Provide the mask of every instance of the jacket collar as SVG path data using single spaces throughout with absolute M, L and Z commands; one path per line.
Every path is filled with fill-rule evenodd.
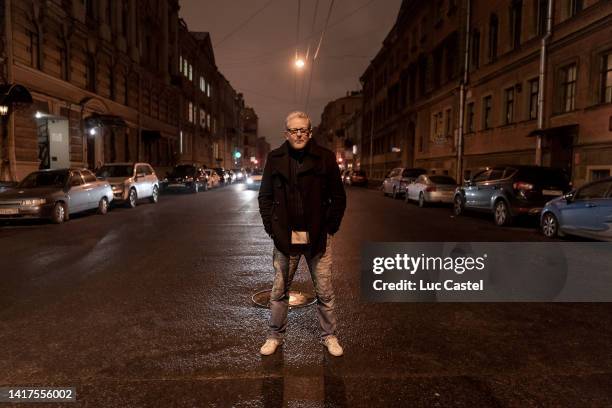
M 273 152 L 272 151 L 271 156 L 274 157 L 276 162 L 274 168 L 274 172 L 280 173 L 287 181 L 289 178 L 289 159 L 290 161 L 289 150 L 290 146 L 288 141 L 284 141 L 286 142 Z M 321 149 L 312 137 L 305 148 L 307 149 L 303 164 L 299 172 L 301 174 L 314 168 L 321 155 Z

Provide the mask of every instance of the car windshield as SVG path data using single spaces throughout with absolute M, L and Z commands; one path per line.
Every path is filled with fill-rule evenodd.
M 433 183 L 438 184 L 452 184 L 452 185 L 456 184 L 456 181 L 452 178 L 453 177 L 440 175 L 441 176 L 430 176 L 429 178 Z
M 102 167 L 96 171 L 96 176 L 103 178 L 123 177 L 127 178 L 133 176 L 133 167 L 130 165 L 109 165 Z
M 258 176 L 263 174 L 263 171 L 261 170 L 253 170 L 251 174 L 251 176 Z
M 18 187 L 22 188 L 55 187 L 63 187 L 66 183 L 68 177 L 68 173 L 64 171 L 53 171 L 51 172 L 37 172 L 29 174 L 26 178 L 19 183 Z
M 562 188 L 567 188 L 569 185 L 569 179 L 566 173 L 560 169 L 540 167 L 542 168 L 527 168 L 519 169 L 516 175 L 516 179 L 521 181 L 533 183 L 537 185 L 554 186 Z
M 175 176 L 179 177 L 190 176 L 194 175 L 195 171 L 195 167 L 188 165 L 181 165 L 175 167 L 172 172 L 172 175 Z

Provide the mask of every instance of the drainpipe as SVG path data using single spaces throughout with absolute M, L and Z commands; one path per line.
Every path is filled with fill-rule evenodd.
M 456 179 L 457 177 L 458 182 L 463 180 L 463 149 L 465 108 L 466 90 L 469 79 L 469 63 L 470 41 L 470 30 L 471 8 L 471 0 L 467 0 L 467 8 L 465 30 L 465 43 L 464 58 L 463 77 L 460 84 L 459 95 L 459 118 L 457 142 Z
M 546 25 L 546 32 L 541 41 L 540 59 L 539 78 L 538 107 L 538 130 L 544 129 L 544 102 L 545 86 L 546 54 L 548 41 L 551 36 L 552 30 L 552 26 L 553 0 L 548 0 L 548 5 Z M 542 166 L 542 139 L 543 137 L 541 132 L 537 133 L 535 165 Z
M 370 140 L 369 163 L 369 173 L 368 177 L 372 179 L 373 157 L 373 145 L 374 123 L 374 119 L 375 115 L 374 108 L 374 102 L 376 95 L 376 89 L 375 85 L 376 77 L 376 71 L 373 63 L 372 66 L 372 94 L 370 102 L 371 115 L 370 132 Z

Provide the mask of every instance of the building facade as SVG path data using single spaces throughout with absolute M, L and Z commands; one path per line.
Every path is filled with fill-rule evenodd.
M 223 110 L 218 89 L 230 86 L 217 70 L 208 33 L 191 33 L 180 19 L 178 0 L 124 0 L 3 0 L 2 7 L 3 42 L 1 50 L 4 67 L 0 85 L 0 106 L 11 107 L 1 118 L 0 180 L 19 180 L 33 170 L 74 166 L 94 168 L 106 163 L 129 161 L 146 161 L 161 170 L 181 162 L 195 162 L 212 166 L 223 162 L 228 154 L 224 149 L 225 129 L 219 126 Z M 234 110 L 241 110 L 242 98 L 234 98 Z M 24 98 L 17 95 L 25 92 L 32 103 L 21 103 Z
M 255 111 L 252 107 L 247 107 L 242 111 L 243 133 L 243 157 L 242 166 L 246 168 L 257 168 L 257 150 L 258 128 L 258 117 Z
M 363 103 L 361 91 L 350 91 L 344 96 L 328 103 L 325 107 L 321 116 L 320 124 L 316 128 L 314 132 L 315 140 L 321 145 L 333 151 L 336 155 L 337 160 L 341 167 L 345 167 L 348 162 L 352 167 L 353 155 L 353 147 L 357 142 L 356 138 L 361 136 L 355 134 L 355 128 L 351 124 L 355 117 L 359 117 Z
M 398 166 L 418 166 L 440 174 L 466 176 L 477 169 L 498 164 L 536 164 L 565 168 L 576 185 L 610 174 L 612 163 L 612 56 L 612 3 L 605 1 L 550 0 L 489 2 L 482 0 L 446 0 L 435 2 L 404 1 L 396 23 L 385 40 L 383 46 L 362 77 L 364 89 L 363 154 L 362 168 L 371 169 L 371 178 L 382 178 L 389 169 Z M 547 24 L 550 15 L 550 30 Z

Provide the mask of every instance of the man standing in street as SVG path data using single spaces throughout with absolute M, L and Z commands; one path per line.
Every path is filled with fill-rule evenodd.
M 291 112 L 286 119 L 286 142 L 268 154 L 259 195 L 260 214 L 266 231 L 274 241 L 273 264 L 275 275 L 270 300 L 271 317 L 268 337 L 260 351 L 262 355 L 272 355 L 283 342 L 287 326 L 288 292 L 301 256 L 305 257 L 317 295 L 317 315 L 321 328 L 322 342 L 332 356 L 341 356 L 344 352 L 337 339 L 337 323 L 334 308 L 335 302 L 331 276 L 332 272 L 332 237 L 339 229 L 346 205 L 346 197 L 339 170 L 334 153 L 318 145 L 312 138 L 310 118 L 304 112 Z

